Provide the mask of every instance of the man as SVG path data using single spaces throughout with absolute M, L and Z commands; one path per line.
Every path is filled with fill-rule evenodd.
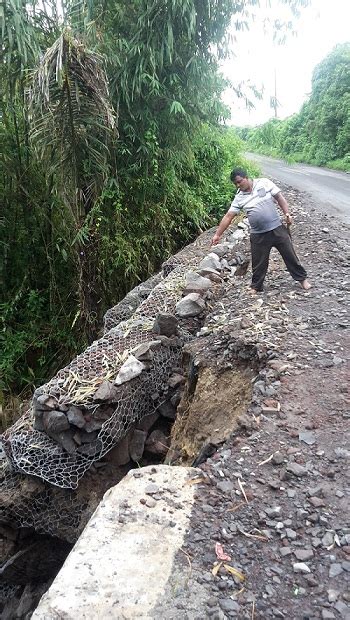
M 307 274 L 304 268 L 300 263 L 293 247 L 287 227 L 281 224 L 281 219 L 276 207 L 277 203 L 285 215 L 287 226 L 293 222 L 289 212 L 287 202 L 280 189 L 270 180 L 266 178 L 251 179 L 247 177 L 247 172 L 241 168 L 235 168 L 231 174 L 231 181 L 237 186 L 238 191 L 228 211 L 221 221 L 212 241 L 212 245 L 217 244 L 221 237 L 236 215 L 243 211 L 247 214 L 251 229 L 250 237 L 252 258 L 252 280 L 250 292 L 255 293 L 262 292 L 264 280 L 268 269 L 270 250 L 274 247 L 279 251 L 292 278 L 299 282 L 302 288 L 307 291 L 312 287 L 306 278 Z

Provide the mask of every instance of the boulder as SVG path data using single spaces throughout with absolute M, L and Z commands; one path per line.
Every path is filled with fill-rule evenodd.
M 93 397 L 93 401 L 105 401 L 110 402 L 117 399 L 117 391 L 114 385 L 109 381 L 104 381 L 99 387 L 95 393 Z
M 68 430 L 70 426 L 68 419 L 65 413 L 60 411 L 54 410 L 52 411 L 44 411 L 42 419 L 44 429 L 48 434 L 53 433 L 58 433 L 65 430 Z
M 164 433 L 160 429 L 156 429 L 150 434 L 146 441 L 145 446 L 148 452 L 154 455 L 159 456 L 164 456 L 167 454 L 169 446 L 168 444 L 168 440 Z
M 202 313 L 205 308 L 205 303 L 201 296 L 197 293 L 190 293 L 176 304 L 176 313 L 182 318 L 186 318 L 193 317 L 197 316 Z
M 217 271 L 221 271 L 221 264 L 219 259 L 217 255 L 213 252 L 209 254 L 200 262 L 199 267 L 200 269 L 204 269 L 208 268 L 213 269 Z
M 69 408 L 66 415 L 69 422 L 71 424 L 77 427 L 78 428 L 83 428 L 85 425 L 85 419 L 81 409 L 73 405 L 69 407 Z
M 159 313 L 156 318 L 153 328 L 153 332 L 170 337 L 177 334 L 178 323 L 178 319 L 173 315 L 169 313 Z
M 145 365 L 137 359 L 134 355 L 130 355 L 126 361 L 121 367 L 116 378 L 115 383 L 116 385 L 120 385 L 140 375 L 143 370 L 145 369 Z
M 130 458 L 135 462 L 139 462 L 143 455 L 146 440 L 147 436 L 147 432 L 139 429 L 135 429 L 129 443 L 129 450 Z
M 176 416 L 176 409 L 173 404 L 169 401 L 164 401 L 158 408 L 159 413 L 164 417 L 168 419 L 174 420 Z

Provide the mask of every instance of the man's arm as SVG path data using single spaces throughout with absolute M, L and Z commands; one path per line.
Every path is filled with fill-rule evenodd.
M 223 233 L 228 227 L 236 216 L 238 214 L 230 212 L 227 212 L 223 218 L 222 219 L 212 240 L 212 245 L 214 245 L 218 244 Z
M 285 198 L 282 193 L 281 191 L 274 196 L 274 198 L 285 215 L 287 224 L 292 224 L 292 218 L 289 212 L 289 209 L 288 204 Z

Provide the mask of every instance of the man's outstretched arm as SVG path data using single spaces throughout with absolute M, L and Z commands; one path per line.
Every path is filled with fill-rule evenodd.
M 274 196 L 274 198 L 285 215 L 287 224 L 292 224 L 292 218 L 289 212 L 289 209 L 288 204 L 282 192 L 280 192 Z
M 237 214 L 229 212 L 228 211 L 222 219 L 212 240 L 212 245 L 214 245 L 218 244 L 223 233 L 228 227 L 236 216 Z

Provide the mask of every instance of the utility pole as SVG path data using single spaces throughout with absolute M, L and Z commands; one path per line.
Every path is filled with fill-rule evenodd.
M 274 95 L 270 96 L 270 107 L 274 109 L 274 116 L 276 120 L 277 118 L 277 109 L 279 104 L 277 98 L 277 77 L 276 66 L 274 69 Z
M 274 69 L 274 104 L 275 118 L 277 118 L 277 77 L 276 66 Z

